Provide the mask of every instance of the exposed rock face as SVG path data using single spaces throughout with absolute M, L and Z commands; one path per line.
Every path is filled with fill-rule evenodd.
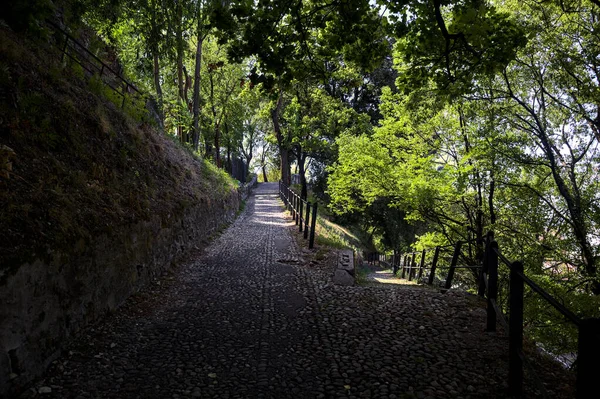
M 166 222 L 157 216 L 135 224 L 117 227 L 109 234 L 98 237 L 89 243 L 73 243 L 73 246 L 84 245 L 88 248 L 80 256 L 72 257 L 52 252 L 51 261 L 38 260 L 21 266 L 0 288 L 0 396 L 7 394 L 14 388 L 27 382 L 44 371 L 46 367 L 58 354 L 64 342 L 83 327 L 94 322 L 117 307 L 128 297 L 153 278 L 162 274 L 188 249 L 205 240 L 223 225 L 233 220 L 239 208 L 239 192 L 233 192 L 225 200 L 199 203 L 171 216 Z

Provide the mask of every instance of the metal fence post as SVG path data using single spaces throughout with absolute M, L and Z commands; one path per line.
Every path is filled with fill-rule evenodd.
M 431 270 L 429 275 L 428 284 L 432 285 L 434 281 L 437 264 L 439 257 L 440 248 L 438 245 L 435 249 L 433 258 L 432 263 Z
M 317 211 L 317 204 L 315 201 L 312 206 L 313 207 L 312 214 L 311 226 L 309 242 L 309 247 L 311 250 L 314 246 L 315 229 L 316 225 Z
M 486 331 L 492 332 L 496 331 L 497 316 L 492 302 L 495 302 L 497 298 L 498 284 L 498 245 L 496 241 L 492 241 L 489 245 L 490 249 L 488 253 L 487 268 L 488 266 L 488 281 L 487 304 L 487 322 Z
M 579 328 L 577 367 L 576 398 L 579 399 L 589 398 L 590 392 L 596 392 L 598 388 L 598 363 L 600 359 L 600 318 L 582 319 Z
M 524 282 L 520 275 L 523 273 L 523 263 L 516 261 L 512 263 L 510 272 L 509 315 L 509 388 L 512 395 L 518 397 L 522 397 L 523 373 L 522 349 L 523 339 L 523 308 Z

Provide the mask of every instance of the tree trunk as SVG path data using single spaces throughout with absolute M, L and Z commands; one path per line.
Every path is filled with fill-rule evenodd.
M 229 142 L 227 145 L 227 162 L 225 168 L 227 172 L 231 174 L 233 169 L 232 167 L 231 150 L 231 146 Z M 226 124 L 225 126 L 227 126 Z
M 199 141 L 199 134 L 200 136 L 199 127 L 200 103 L 200 76 L 202 56 L 202 46 L 204 37 L 201 33 L 201 19 L 198 15 L 198 40 L 195 59 L 194 85 L 193 90 L 193 147 L 195 151 L 198 151 Z
M 213 155 L 213 149 L 212 144 L 208 136 L 209 135 L 205 135 L 205 140 L 204 138 L 205 144 L 205 157 L 211 159 L 209 158 L 214 158 Z
M 220 128 L 219 124 L 220 122 L 217 117 L 217 113 L 215 105 L 214 94 L 214 83 L 213 76 L 211 71 L 209 71 L 210 92 L 211 108 L 214 124 L 215 125 L 214 130 L 214 155 L 215 163 L 219 168 L 221 167 L 220 152 Z
M 489 209 L 490 213 L 490 224 L 493 225 L 496 223 L 496 215 L 494 205 L 495 180 L 494 177 L 493 172 L 491 172 L 491 179 L 489 187 L 488 202 Z
M 298 159 L 299 171 L 301 186 L 301 198 L 306 200 L 307 198 L 307 183 L 305 173 L 305 167 L 306 155 L 303 155 Z
M 263 178 L 264 182 L 268 182 L 268 180 L 266 170 L 266 166 L 264 165 L 262 165 L 262 170 Z
M 559 167 L 548 136 L 545 130 L 540 129 L 539 136 L 540 140 L 548 158 L 552 175 L 559 192 L 567 204 L 567 208 L 571 217 L 572 227 L 577 241 L 581 249 L 585 266 L 585 271 L 588 276 L 592 277 L 596 277 L 596 260 L 591 246 L 588 240 L 588 231 L 581 205 L 581 199 L 572 193 L 559 171 Z M 600 282 L 596 281 L 592 290 L 595 295 L 600 295 Z
M 189 100 L 188 93 L 190 88 L 192 84 L 192 79 L 190 75 L 189 75 L 185 66 L 184 64 L 183 69 L 183 73 L 185 82 L 184 89 L 184 101 L 189 112 L 191 113 L 192 111 L 192 105 Z
M 214 150 L 215 158 L 214 156 L 216 167 L 221 168 L 222 167 L 220 155 L 220 127 L 217 125 L 215 128 L 214 146 Z
M 177 61 L 178 93 L 179 97 L 179 101 L 185 101 L 184 94 L 183 57 L 184 48 L 183 37 L 183 8 L 180 0 L 177 2 L 176 17 L 177 19 L 176 24 L 176 43 Z M 179 124 L 177 129 L 180 136 L 181 143 L 185 143 L 185 135 L 183 130 L 183 126 Z
M 163 119 L 163 95 L 161 86 L 160 81 L 160 72 L 159 59 L 157 50 L 153 52 L 153 71 L 155 88 L 159 107 L 159 111 L 161 119 Z
M 287 143 L 281 131 L 279 120 L 279 116 L 283 103 L 283 90 L 280 91 L 276 106 L 271 111 L 271 115 L 278 144 L 280 159 L 280 163 L 281 179 L 283 183 L 289 186 L 291 183 L 291 177 L 289 157 L 289 151 L 287 147 Z
M 160 71 L 159 54 L 158 45 L 160 38 L 159 39 L 158 28 L 156 18 L 156 3 L 150 3 L 151 11 L 151 46 L 153 61 L 153 72 L 154 82 L 158 105 L 158 114 L 160 121 L 161 128 L 164 128 L 163 94 L 160 82 Z

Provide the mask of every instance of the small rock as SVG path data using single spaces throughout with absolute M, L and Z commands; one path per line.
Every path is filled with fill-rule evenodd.
M 43 386 L 38 389 L 38 393 L 41 394 L 48 394 L 52 392 L 52 388 L 47 386 Z

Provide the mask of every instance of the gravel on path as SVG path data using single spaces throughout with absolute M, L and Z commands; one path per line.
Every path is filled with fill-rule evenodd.
M 309 266 L 305 258 L 310 255 L 299 248 L 292 236 L 292 225 L 277 196 L 277 183 L 260 184 L 239 218 L 201 253 L 189 260 L 170 276 L 129 301 L 122 309 L 100 325 L 83 333 L 64 356 L 54 362 L 45 378 L 23 396 L 53 398 L 387 398 L 505 398 L 507 370 L 507 341 L 495 334 L 484 333 L 485 313 L 475 298 L 461 294 L 442 294 L 422 289 L 378 287 L 340 287 L 330 284 L 334 265 Z

